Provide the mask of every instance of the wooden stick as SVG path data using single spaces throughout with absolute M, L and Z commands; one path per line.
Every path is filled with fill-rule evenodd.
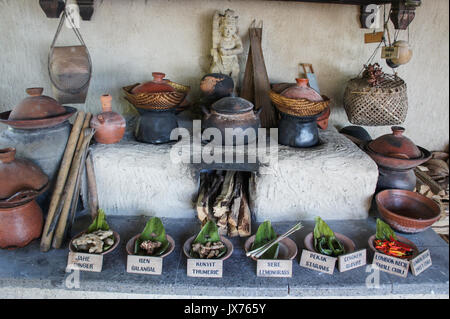
M 66 181 L 73 158 L 78 140 L 80 136 L 80 132 L 84 121 L 85 115 L 84 111 L 79 111 L 71 131 L 63 157 L 58 174 L 51 200 L 46 220 L 44 227 L 40 245 L 40 249 L 43 253 L 49 250 L 53 236 L 53 230 L 49 232 L 50 227 L 54 220 L 55 216 Z
M 94 129 L 85 129 L 88 130 L 88 134 L 85 138 L 83 135 L 83 141 L 82 145 L 80 149 L 75 155 L 70 171 L 69 177 L 66 184 L 64 191 L 64 205 L 62 210 L 54 236 L 52 246 L 54 248 L 60 248 L 63 238 L 66 227 L 70 206 L 74 195 L 74 191 L 76 184 L 77 175 L 79 168 L 81 164 L 82 155 L 84 154 L 84 150 L 88 145 L 94 133 Z
M 98 200 L 97 185 L 96 183 L 94 167 L 91 153 L 89 153 L 86 160 L 86 174 L 87 178 L 88 196 L 88 203 L 91 216 L 93 220 L 96 218 L 98 211 Z
M 241 200 L 241 204 L 238 221 L 238 232 L 240 237 L 246 237 L 251 235 L 251 214 L 250 209 L 248 203 L 247 197 L 245 193 L 243 193 Z

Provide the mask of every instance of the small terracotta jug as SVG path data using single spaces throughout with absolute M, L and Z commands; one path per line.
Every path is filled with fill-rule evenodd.
M 304 78 L 296 78 L 296 85 L 288 87 L 288 88 L 281 92 L 281 95 L 287 98 L 296 99 L 306 99 L 313 102 L 319 102 L 323 101 L 322 96 L 313 89 L 308 86 L 308 79 Z
M 118 143 L 123 137 L 125 132 L 126 124 L 125 119 L 121 115 L 117 113 L 112 111 L 111 103 L 112 99 L 111 95 L 107 94 L 101 96 L 102 108 L 103 112 L 93 117 L 90 123 L 91 127 L 96 130 L 94 137 L 97 142 L 103 144 L 111 144 Z

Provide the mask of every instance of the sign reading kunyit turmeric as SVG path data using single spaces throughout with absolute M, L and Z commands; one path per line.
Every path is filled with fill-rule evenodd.
M 91 254 L 81 253 L 69 252 L 68 258 L 67 269 L 84 271 L 97 272 L 101 272 L 102 268 L 103 260 L 103 255 Z
M 316 271 L 325 273 L 329 274 L 333 274 L 337 258 L 324 255 L 313 252 L 307 250 L 303 250 L 300 261 L 300 266 L 311 269 Z
M 187 259 L 187 276 L 192 277 L 220 278 L 222 277 L 223 271 L 223 260 L 199 259 Z
M 407 277 L 409 268 L 409 261 L 402 259 L 375 252 L 372 264 L 375 264 L 379 269 L 381 271 L 405 278 Z

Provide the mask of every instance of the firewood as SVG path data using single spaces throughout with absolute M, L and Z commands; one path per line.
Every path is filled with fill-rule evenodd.
M 196 206 L 197 211 L 197 215 L 198 219 L 202 222 L 202 224 L 208 220 L 208 209 L 207 200 L 204 204 L 203 200 L 205 197 L 205 188 L 206 187 L 202 186 L 199 191 L 199 193 Z
M 232 225 L 229 225 L 228 230 L 228 236 L 231 237 L 235 237 L 239 236 L 239 232 L 237 227 Z
M 422 184 L 419 189 L 419 193 L 423 195 L 427 193 L 429 190 L 430 192 L 430 187 L 428 185 L 424 184 Z
M 241 238 L 242 237 L 246 237 L 251 235 L 251 214 L 246 195 L 244 193 L 241 200 L 241 204 L 239 213 L 238 224 L 238 232 Z
M 234 185 L 234 181 L 235 171 L 227 171 L 223 183 L 221 193 L 217 197 L 213 208 L 214 216 L 219 218 L 231 210 L 228 204 L 233 193 Z
M 241 191 L 240 195 L 234 198 L 234 200 L 232 205 L 231 210 L 228 217 L 228 223 L 229 225 L 234 227 L 237 229 L 238 224 L 239 212 L 241 204 L 241 197 L 242 191 Z
M 438 184 L 429 176 L 424 172 L 421 172 L 419 169 L 415 168 L 414 170 L 415 174 L 423 183 L 428 185 L 431 189 L 432 192 L 436 194 L 440 192 L 442 189 L 442 187 Z
M 216 224 L 217 224 L 219 233 L 221 235 L 227 235 L 228 229 L 228 225 L 227 221 L 228 217 L 226 214 L 219 218 L 218 220 Z

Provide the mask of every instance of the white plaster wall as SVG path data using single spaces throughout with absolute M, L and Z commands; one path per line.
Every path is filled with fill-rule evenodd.
M 330 124 L 341 127 L 349 124 L 341 103 L 346 81 L 356 75 L 372 53 L 377 44 L 363 44 L 363 37 L 366 30 L 359 28 L 359 6 L 256 0 L 252 1 L 186 0 L 97 0 L 92 20 L 88 22 L 81 21 L 81 32 L 90 51 L 93 62 L 93 76 L 87 102 L 78 108 L 95 112 L 100 109 L 99 96 L 107 91 L 114 96 L 114 108 L 129 116 L 134 113 L 123 98 L 121 87 L 150 79 L 152 71 L 164 71 L 169 79 L 190 85 L 193 89 L 193 96 L 198 95 L 198 83 L 201 76 L 208 70 L 211 38 L 211 20 L 215 9 L 234 8 L 240 17 L 239 25 L 246 49 L 248 45 L 247 29 L 253 19 L 264 20 L 263 49 L 269 76 L 272 82 L 293 81 L 298 72 L 298 63 L 303 62 L 313 63 L 322 92 L 335 101 Z M 399 74 L 408 83 L 409 111 L 405 126 L 407 130 L 406 135 L 417 143 L 431 150 L 447 149 L 449 140 L 449 0 L 426 0 L 416 11 L 416 16 L 410 27 L 410 37 L 414 54 L 412 61 L 399 69 Z M 51 96 L 50 84 L 47 72 L 47 53 L 58 23 L 58 19 L 47 19 L 38 4 L 38 0 L 0 0 L 0 111 L 8 110 L 25 96 L 24 88 L 42 85 Z M 60 43 L 76 40 L 73 33 L 66 28 L 60 36 Z M 389 132 L 389 127 L 368 128 L 373 137 Z M 400 39 L 406 39 L 406 32 L 401 32 Z M 246 59 L 245 53 L 242 58 L 242 70 Z M 0 124 L 0 130 L 6 127 Z

